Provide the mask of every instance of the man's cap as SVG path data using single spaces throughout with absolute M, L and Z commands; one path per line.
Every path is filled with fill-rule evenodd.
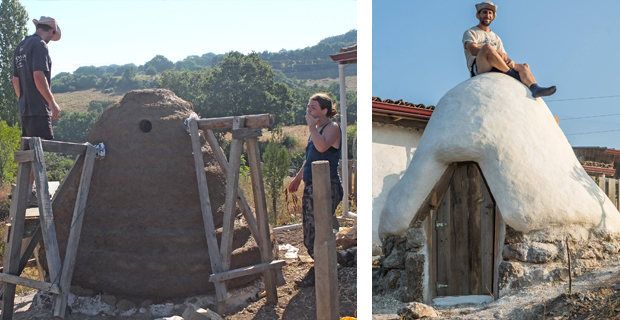
M 53 36 L 51 40 L 56 41 L 60 40 L 61 36 L 61 30 L 58 25 L 58 24 L 54 18 L 45 16 L 41 16 L 39 20 L 35 19 L 32 20 L 36 27 L 39 24 L 44 24 L 49 26 L 53 28 L 56 32 Z
M 483 9 L 488 9 L 492 10 L 496 15 L 497 11 L 497 6 L 495 5 L 490 1 L 485 1 L 481 3 L 475 5 L 476 7 L 476 12 L 478 13 Z

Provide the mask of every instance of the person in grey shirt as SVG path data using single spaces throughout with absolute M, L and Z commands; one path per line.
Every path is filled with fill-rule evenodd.
M 531 72 L 528 64 L 517 64 L 509 58 L 504 49 L 502 41 L 494 32 L 490 30 L 490 23 L 496 18 L 497 7 L 490 1 L 485 1 L 475 5 L 477 11 L 476 16 L 479 20 L 479 24 L 465 31 L 463 37 L 463 44 L 468 68 L 472 77 L 476 75 L 488 72 L 500 72 L 508 75 L 520 81 L 530 89 L 534 98 L 545 96 L 550 96 L 556 92 L 556 86 L 546 87 L 540 87 Z

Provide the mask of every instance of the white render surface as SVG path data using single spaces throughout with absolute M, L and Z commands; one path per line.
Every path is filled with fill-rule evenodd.
M 569 143 L 542 98 L 533 98 L 529 89 L 514 79 L 499 73 L 487 73 L 467 80 L 453 88 L 439 101 L 404 177 L 390 191 L 380 218 L 379 233 L 381 237 L 393 234 L 402 235 L 408 228 L 415 214 L 450 163 L 464 161 L 473 161 L 478 163 L 506 223 L 518 231 L 527 232 L 555 226 L 580 225 L 587 228 L 616 233 L 620 232 L 620 214 L 608 198 L 585 172 L 577 160 Z
M 378 233 L 380 215 L 387 199 L 387 195 L 390 189 L 400 180 L 412 159 L 415 151 L 421 139 L 423 130 L 388 124 L 373 122 L 372 127 L 372 204 L 372 242 L 380 245 L 381 243 Z

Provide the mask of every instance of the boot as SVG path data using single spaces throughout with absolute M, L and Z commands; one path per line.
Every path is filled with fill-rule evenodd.
M 536 84 L 538 83 L 535 83 L 530 86 L 530 88 L 533 97 L 536 98 L 544 96 L 549 96 L 553 95 L 556 91 L 556 86 L 546 87 L 541 87 Z

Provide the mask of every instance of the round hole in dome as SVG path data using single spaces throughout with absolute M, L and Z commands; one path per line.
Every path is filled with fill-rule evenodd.
M 150 121 L 146 120 L 142 120 L 139 125 L 139 127 L 142 132 L 146 133 L 150 132 L 152 128 L 152 124 Z

